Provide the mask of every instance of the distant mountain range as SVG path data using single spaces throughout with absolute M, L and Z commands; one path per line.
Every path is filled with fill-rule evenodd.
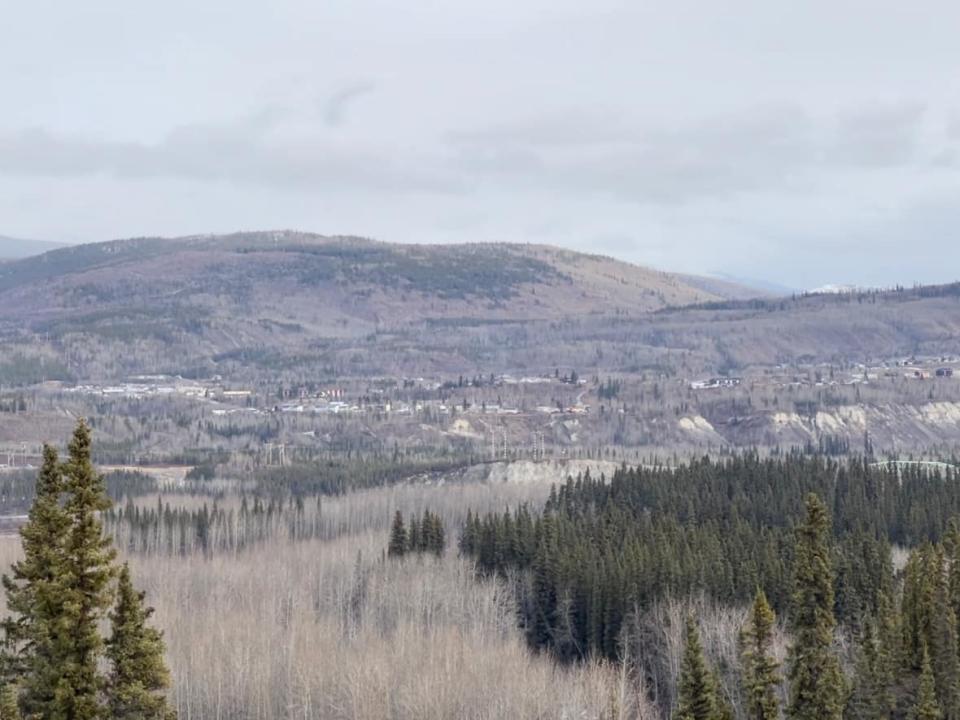
M 0 261 L 12 260 L 25 258 L 37 255 L 66 246 L 62 243 L 14 238 L 0 235 Z
M 506 244 L 419 245 L 383 243 L 356 237 L 331 237 L 288 231 L 240 233 L 222 236 L 196 236 L 174 239 L 144 238 L 71 246 L 11 263 L 0 269 L 0 296 L 6 299 L 0 317 L 77 316 L 94 307 L 102 313 L 112 308 L 128 313 L 143 306 L 154 312 L 164 307 L 201 314 L 300 324 L 313 331 L 342 333 L 344 325 L 365 329 L 427 318 L 548 319 L 617 311 L 629 315 L 675 306 L 752 297 L 761 293 L 727 281 L 665 273 L 597 255 L 590 255 L 543 245 Z
M 300 373 L 330 375 L 523 372 L 525 368 L 580 367 L 599 372 L 695 375 L 736 371 L 745 366 L 822 361 L 848 364 L 869 357 L 960 354 L 960 286 L 777 297 L 730 281 L 662 272 L 601 256 L 532 244 L 413 245 L 285 231 L 176 238 L 143 238 L 70 246 L 0 265 L 0 334 L 10 355 L 60 357 L 69 351 L 74 376 L 109 378 L 144 372 L 193 373 Z

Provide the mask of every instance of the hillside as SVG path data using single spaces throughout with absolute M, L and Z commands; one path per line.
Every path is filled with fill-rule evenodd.
M 238 372 L 245 367 L 257 378 L 266 370 L 308 374 L 346 372 L 352 375 L 503 372 L 529 368 L 574 367 L 629 374 L 653 370 L 673 376 L 737 371 L 743 367 L 820 362 L 852 362 L 898 355 L 960 353 L 956 286 L 862 293 L 751 299 L 751 291 L 730 282 L 665 273 L 606 258 L 536 244 L 395 245 L 354 237 L 330 237 L 294 232 L 264 232 L 172 239 L 144 238 L 68 247 L 0 266 L 0 331 L 8 344 L 0 359 L 15 378 L 34 372 L 29 358 L 40 354 L 61 371 L 43 377 L 104 377 L 140 372 Z
M 724 281 L 676 276 L 603 257 L 537 245 L 392 245 L 364 239 L 283 232 L 164 239 L 146 238 L 70 247 L 0 266 L 0 445 L 33 442 L 66 430 L 75 415 L 113 412 L 126 418 L 108 431 L 116 462 L 128 462 L 133 446 L 163 455 L 179 445 L 206 442 L 235 452 L 280 437 L 306 452 L 326 448 L 393 449 L 397 444 L 442 456 L 487 453 L 503 457 L 504 431 L 527 452 L 538 443 L 562 454 L 600 447 L 702 449 L 736 446 L 863 448 L 866 438 L 884 448 L 951 447 L 960 437 L 960 284 L 856 293 L 751 298 L 748 290 Z M 142 429 L 141 417 L 160 417 L 151 430 Z
M 68 318 L 72 329 L 95 328 L 104 320 L 116 328 L 127 322 L 146 330 L 160 322 L 170 330 L 234 325 L 232 332 L 250 332 L 242 324 L 296 326 L 308 332 L 325 335 L 353 334 L 430 318 L 468 318 L 490 320 L 543 320 L 610 312 L 633 315 L 672 306 L 751 296 L 747 289 L 725 284 L 721 291 L 710 291 L 678 277 L 607 258 L 533 245 L 392 245 L 353 237 L 329 237 L 293 232 L 276 232 L 192 237 L 177 239 L 145 238 L 69 247 L 0 267 L 0 319 L 46 323 L 45 331 L 57 331 Z

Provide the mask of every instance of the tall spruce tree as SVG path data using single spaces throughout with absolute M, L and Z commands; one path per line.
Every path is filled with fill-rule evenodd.
M 891 691 L 893 680 L 876 621 L 870 620 L 864 624 L 857 652 L 853 686 L 845 708 L 844 717 L 848 720 L 890 720 L 895 706 L 895 700 Z
M 65 579 L 62 625 L 71 642 L 61 696 L 68 720 L 92 720 L 103 716 L 105 710 L 102 695 L 104 679 L 97 666 L 105 645 L 97 627 L 112 603 L 111 581 L 115 574 L 114 560 L 116 554 L 109 538 L 104 537 L 102 524 L 97 514 L 111 507 L 102 478 L 94 469 L 91 458 L 91 436 L 86 421 L 80 420 L 68 447 L 69 455 L 64 468 L 67 496 L 64 507 L 71 524 L 66 544 Z
M 66 485 L 56 449 L 46 444 L 43 449 L 43 462 L 37 478 L 35 498 L 26 523 L 20 530 L 23 559 L 13 563 L 10 576 L 3 577 L 8 609 L 16 614 L 4 620 L 5 640 L 4 675 L 8 686 L 17 677 L 22 694 L 21 701 L 28 714 L 51 718 L 57 715 L 59 704 L 58 697 L 69 652 L 69 637 L 65 636 L 59 623 L 64 611 L 65 594 L 63 588 L 67 562 L 65 542 L 71 521 L 60 503 Z
M 876 656 L 875 676 L 877 684 L 876 697 L 877 717 L 883 720 L 892 717 L 897 705 L 896 689 L 898 660 L 900 656 L 900 643 L 899 620 L 895 605 L 885 591 L 878 594 L 878 606 L 875 626 Z
M 109 717 L 125 717 L 143 720 L 165 720 L 171 716 L 157 693 L 168 684 L 159 635 L 145 625 L 151 611 L 142 607 L 142 596 L 134 591 L 126 573 L 114 619 L 114 635 L 110 646 L 115 673 L 109 686 L 99 667 L 106 647 L 98 629 L 111 604 L 115 553 L 110 540 L 104 536 L 99 514 L 111 506 L 102 479 L 92 465 L 89 427 L 80 420 L 70 443 L 68 462 L 61 464 L 54 449 L 46 445 L 28 521 L 21 530 L 23 558 L 12 566 L 11 575 L 3 578 L 9 608 L 15 615 L 4 621 L 3 689 L 0 693 L 0 720 L 18 718 L 21 709 L 26 717 L 47 720 L 98 720 Z M 115 711 L 118 697 L 139 697 L 130 693 L 131 686 L 143 688 L 139 711 L 119 716 Z M 118 669 L 124 669 L 125 682 L 119 682 Z
M 723 692 L 722 685 L 719 674 L 714 670 L 711 674 L 712 682 L 715 689 L 715 704 L 714 720 L 736 720 L 733 707 L 729 700 Z
M 407 552 L 408 546 L 408 537 L 402 513 L 398 509 L 395 514 L 388 545 L 388 555 L 392 557 L 401 557 Z
M 745 712 L 747 720 L 776 720 L 779 716 L 779 706 L 776 691 L 780 681 L 779 672 L 779 664 L 772 655 L 772 636 L 776 617 L 762 590 L 758 590 L 751 611 L 748 623 L 743 632 L 742 637 L 743 682 L 745 694 Z
M 932 625 L 931 616 L 934 591 L 928 566 L 931 547 L 925 544 L 911 553 L 903 570 L 903 584 L 901 602 L 901 661 L 905 669 L 910 670 L 911 674 L 918 675 L 921 669 L 923 654 L 926 648 Z
M 692 616 L 688 616 L 685 625 L 685 643 L 678 684 L 678 699 L 677 708 L 672 720 L 723 720 L 723 705 L 718 702 L 716 680 L 705 659 L 698 629 Z
M 161 633 L 147 625 L 154 609 L 144 604 L 145 593 L 136 591 L 131 581 L 129 568 L 125 563 L 119 573 L 116 604 L 110 615 L 111 635 L 106 644 L 106 655 L 110 663 L 107 690 L 110 717 L 116 720 L 171 720 L 176 716 L 168 706 L 164 691 L 170 686 L 170 675 L 163 658 L 164 646 Z
M 910 720 L 942 720 L 943 715 L 937 700 L 934 674 L 929 655 L 924 649 L 922 660 L 922 665 L 917 699 L 910 715 Z
M 956 620 L 960 625 L 960 519 L 955 517 L 950 519 L 943 541 L 948 567 L 948 584 L 950 601 Z
M 945 720 L 958 720 L 960 716 L 960 658 L 958 654 L 957 622 L 949 598 L 949 582 L 946 571 L 943 550 L 939 545 L 934 549 L 930 570 L 933 574 L 932 583 L 934 587 L 931 620 L 931 636 L 928 640 L 940 711 Z
M 794 639 L 790 652 L 790 698 L 787 714 L 793 720 L 839 720 L 842 715 L 845 693 L 845 681 L 838 658 L 833 649 L 833 633 L 836 623 L 833 612 L 834 596 L 829 538 L 829 520 L 826 507 L 820 498 L 811 493 L 806 499 L 806 520 L 797 528 L 795 572 L 790 623 Z
M 407 550 L 411 552 L 421 552 L 423 541 L 421 533 L 421 526 L 419 521 L 415 515 L 411 517 L 407 534 Z

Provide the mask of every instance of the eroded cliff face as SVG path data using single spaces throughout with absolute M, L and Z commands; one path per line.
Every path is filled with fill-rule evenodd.
M 920 404 L 844 405 L 806 415 L 795 412 L 763 411 L 746 415 L 706 418 L 697 414 L 683 417 L 676 422 L 677 439 L 680 443 L 706 447 L 729 446 L 790 446 L 811 443 L 817 445 L 823 440 L 829 442 L 847 442 L 852 450 L 862 450 L 867 437 L 876 448 L 904 450 L 954 447 L 960 444 L 960 402 L 929 402 Z

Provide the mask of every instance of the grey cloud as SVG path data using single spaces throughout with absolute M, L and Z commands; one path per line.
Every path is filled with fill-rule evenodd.
M 601 117 L 581 118 L 580 130 L 569 115 L 551 116 L 532 122 L 454 135 L 450 139 L 459 150 L 464 166 L 476 172 L 580 190 L 608 192 L 625 199 L 644 202 L 684 202 L 706 197 L 721 197 L 739 193 L 809 187 L 838 168 L 857 170 L 904 166 L 920 159 L 924 107 L 913 103 L 858 108 L 838 116 L 816 117 L 795 105 L 768 105 L 668 128 L 653 128 L 615 116 L 606 124 Z
M 341 89 L 327 98 L 323 104 L 323 114 L 324 124 L 328 127 L 339 127 L 344 121 L 348 106 L 360 97 L 372 93 L 376 88 L 375 82 L 365 81 L 349 85 Z
M 834 144 L 829 148 L 833 161 L 862 166 L 886 166 L 895 167 L 917 160 L 921 147 L 921 130 L 927 109 L 921 103 L 905 102 L 881 105 L 872 105 L 855 109 L 840 118 Z
M 584 249 L 604 247 L 626 259 L 684 271 L 727 270 L 797 285 L 901 279 L 889 243 L 877 254 L 870 240 L 905 207 L 899 236 L 926 238 L 947 257 L 960 222 L 949 213 L 932 223 L 934 199 L 955 198 L 960 190 L 960 105 L 954 92 L 960 3 L 933 0 L 920 11 L 903 3 L 841 3 L 813 0 L 784 7 L 761 0 L 625 3 L 620 0 L 563 0 L 428 2 L 274 0 L 267 14 L 256 3 L 171 1 L 158 6 L 99 0 L 94 14 L 83 4 L 39 0 L 10 4 L 8 34 L 0 48 L 4 108 L 0 122 L 0 233 L 57 240 L 172 234 L 244 227 L 290 227 L 418 241 L 534 240 Z M 932 261 L 927 277 L 950 271 L 950 263 Z M 828 249 L 842 239 L 847 252 Z
M 220 181 L 288 188 L 352 188 L 396 192 L 428 191 L 438 193 L 460 192 L 465 188 L 462 179 L 446 170 L 440 161 L 427 153 L 414 155 L 372 143 L 346 144 L 321 136 L 285 138 L 265 131 L 272 123 L 266 121 L 226 126 L 181 126 L 155 144 L 100 141 L 58 136 L 43 129 L 33 129 L 0 136 L 0 173 L 15 176 L 77 177 L 104 174 L 130 179 L 146 179 L 159 177 L 209 181 Z

